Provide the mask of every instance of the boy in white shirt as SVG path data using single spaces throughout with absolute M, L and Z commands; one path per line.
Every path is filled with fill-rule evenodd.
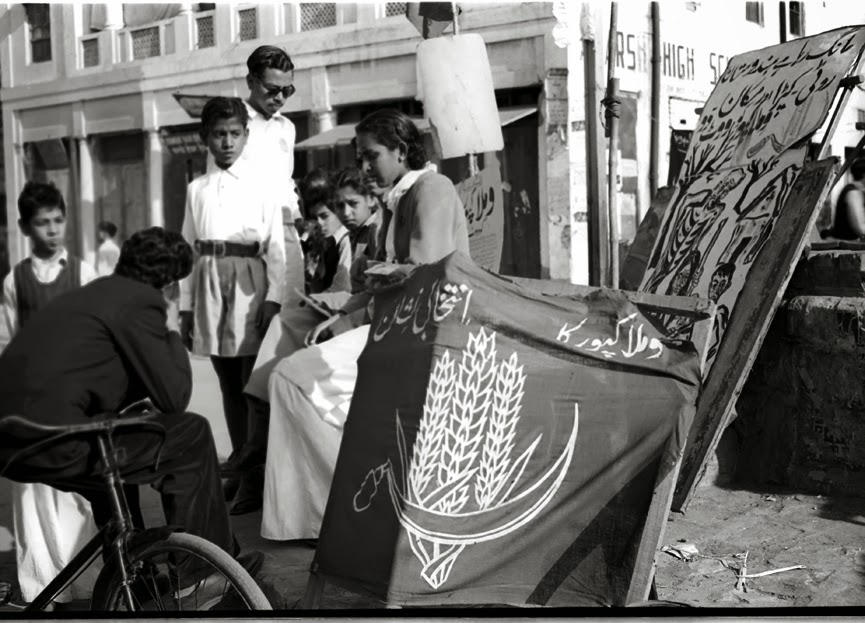
M 268 183 L 269 171 L 264 171 L 242 158 L 248 135 L 248 111 L 241 99 L 218 97 L 210 100 L 203 109 L 200 135 L 214 159 L 206 174 L 192 181 L 188 186 L 183 235 L 197 252 L 193 273 L 181 283 L 181 336 L 194 354 L 209 356 L 220 383 L 225 415 L 233 450 L 238 451 L 247 440 L 249 421 L 243 390 L 253 366 L 262 338 L 273 317 L 279 312 L 285 268 L 285 245 L 281 202 L 274 196 Z
M 3 282 L 3 307 L 10 338 L 36 313 L 53 298 L 98 278 L 95 270 L 88 264 L 68 253 L 65 247 L 66 206 L 61 193 L 52 184 L 27 182 L 18 200 L 19 228 L 31 241 L 31 255 L 15 266 Z M 18 576 L 22 597 L 27 603 L 33 600 L 77 553 L 78 548 L 97 532 L 89 503 L 77 494 L 61 491 L 40 483 L 13 483 L 13 508 Z M 61 602 L 88 597 L 95 578 L 93 571 L 89 571 L 55 601 Z
M 286 255 L 282 307 L 286 308 L 297 304 L 296 291 L 304 289 L 304 260 L 299 237 L 295 224 L 301 218 L 298 199 L 293 180 L 295 132 L 294 124 L 279 112 L 294 93 L 294 66 L 289 55 L 282 49 L 269 44 L 255 49 L 247 59 L 248 75 L 245 79 L 250 93 L 245 103 L 249 116 L 249 137 L 241 158 L 265 174 L 265 183 L 270 194 L 289 216 L 285 220 L 285 247 Z M 263 479 L 253 474 L 242 479 L 231 511 L 236 514 L 253 511 L 260 507 Z M 234 453 L 225 468 L 227 474 L 247 474 L 262 464 L 261 452 L 247 446 L 240 453 Z M 250 438 L 266 436 L 269 415 L 267 404 L 251 399 L 250 405 Z M 244 456 L 250 452 L 260 457 Z

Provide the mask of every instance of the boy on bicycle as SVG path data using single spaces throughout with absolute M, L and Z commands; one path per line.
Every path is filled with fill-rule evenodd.
M 232 532 L 219 476 L 215 444 L 208 421 L 200 415 L 185 412 L 191 396 L 192 376 L 189 359 L 178 332 L 167 329 L 166 299 L 176 290 L 174 283 L 191 273 L 193 252 L 180 234 L 155 227 L 138 232 L 124 243 L 115 273 L 53 299 L 34 315 L 0 355 L 0 418 L 14 414 L 41 424 L 54 425 L 84 423 L 105 413 L 115 413 L 140 400 L 149 399 L 162 415 L 159 420 L 166 430 L 166 441 L 157 458 L 158 438 L 146 433 L 115 434 L 120 474 L 129 489 L 148 483 L 161 493 L 166 522 L 215 543 L 233 556 L 253 575 L 260 567 L 264 557 L 256 551 L 239 557 L 240 548 Z M 6 476 L 18 482 L 41 482 L 64 491 L 74 491 L 90 501 L 96 524 L 102 527 L 111 519 L 111 503 L 103 484 L 101 459 L 97 461 L 89 443 L 79 438 L 71 438 L 8 466 Z M 17 434 L 14 430 L 0 437 L 0 464 L 5 464 L 17 451 L 39 440 L 26 433 Z

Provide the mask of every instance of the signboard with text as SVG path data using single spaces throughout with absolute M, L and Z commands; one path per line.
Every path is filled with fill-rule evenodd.
M 476 264 L 494 272 L 499 272 L 502 254 L 504 227 L 504 207 L 501 176 L 497 162 L 492 166 L 486 167 L 477 174 L 456 185 L 457 192 L 464 205 L 468 227 L 470 254 Z

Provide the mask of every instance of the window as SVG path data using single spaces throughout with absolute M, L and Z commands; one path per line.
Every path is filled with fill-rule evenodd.
M 154 26 L 131 31 L 132 45 L 132 57 L 135 61 L 153 57 L 160 56 L 161 52 L 159 26 Z
M 789 30 L 791 35 L 796 36 L 805 36 L 805 11 L 804 2 L 798 1 L 791 1 L 789 4 Z
M 97 38 L 91 38 L 81 40 L 82 50 L 82 59 L 84 67 L 92 67 L 100 65 L 99 46 L 99 42 Z
M 406 13 L 406 3 L 402 2 L 387 2 L 385 5 L 385 16 L 388 17 L 402 15 L 404 16 Z
M 31 50 L 31 63 L 37 63 L 46 62 L 52 60 L 51 45 L 50 12 L 50 4 L 24 4 L 29 31 Z
M 746 7 L 746 20 L 750 22 L 758 24 L 763 27 L 764 23 L 764 19 L 763 2 L 758 2 L 748 1 L 745 3 Z
M 213 47 L 215 44 L 214 21 L 214 17 L 211 13 L 210 15 L 202 16 L 196 18 L 197 48 L 200 49 L 208 47 Z
M 301 31 L 306 31 L 330 27 L 337 25 L 336 12 L 336 3 L 300 3 L 301 25 Z
M 258 37 L 257 26 L 257 12 L 255 8 L 250 8 L 238 11 L 238 27 L 239 39 L 243 41 L 255 39 Z

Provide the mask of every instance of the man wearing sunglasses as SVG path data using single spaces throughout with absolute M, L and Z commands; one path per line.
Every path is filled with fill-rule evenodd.
M 298 216 L 298 204 L 293 184 L 295 129 L 293 123 L 279 112 L 286 102 L 294 93 L 294 66 L 288 54 L 279 47 L 264 45 L 254 50 L 247 60 L 248 73 L 246 80 L 250 95 L 246 102 L 250 117 L 248 141 L 242 157 L 249 160 L 259 169 L 268 168 L 276 190 L 285 200 L 292 213 L 292 219 Z
M 283 292 L 290 293 L 304 290 L 303 257 L 299 239 L 294 223 L 300 216 L 298 200 L 293 181 L 295 132 L 294 124 L 279 112 L 286 102 L 294 93 L 294 66 L 288 54 L 283 49 L 265 44 L 254 50 L 247 60 L 248 73 L 246 80 L 250 95 L 245 102 L 249 117 L 247 142 L 240 157 L 257 170 L 263 172 L 269 186 L 267 193 L 279 201 L 283 210 L 286 260 L 286 270 Z M 232 514 L 245 514 L 261 508 L 263 485 L 263 467 L 269 413 L 265 404 L 251 403 L 246 406 L 249 422 L 247 444 L 232 455 L 222 471 L 228 478 L 225 489 L 227 500 L 233 497 Z M 281 305 L 285 307 L 292 301 L 284 296 Z

